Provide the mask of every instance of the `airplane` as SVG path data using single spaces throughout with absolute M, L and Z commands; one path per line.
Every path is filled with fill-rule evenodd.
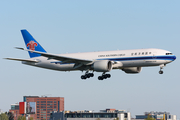
M 113 51 L 92 52 L 78 53 L 56 54 L 47 53 L 44 48 L 40 45 L 26 29 L 22 29 L 21 32 L 25 42 L 27 49 L 18 47 L 15 48 L 21 50 L 28 51 L 29 53 L 30 58 L 28 59 L 8 58 L 4 58 L 10 60 L 22 61 L 22 64 L 43 68 L 60 71 L 85 71 L 85 74 L 81 76 L 81 79 L 85 80 L 86 79 L 94 76 L 94 71 L 97 72 L 102 72 L 102 76 L 98 76 L 98 80 L 101 80 L 106 79 L 111 77 L 111 75 L 106 73 L 111 71 L 113 69 L 119 69 L 125 72 L 125 73 L 132 74 L 140 73 L 142 69 L 142 67 L 159 66 L 160 66 L 160 69 L 159 74 L 163 74 L 162 68 L 163 69 L 166 65 L 167 64 L 173 62 L 176 58 L 176 56 L 172 53 L 166 50 L 152 48 L 146 49 L 121 50 Z

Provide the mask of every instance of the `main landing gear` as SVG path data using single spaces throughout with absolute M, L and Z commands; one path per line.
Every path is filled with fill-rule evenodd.
M 163 74 L 163 70 L 162 72 L 163 67 L 165 67 L 165 64 L 161 64 L 160 67 L 160 69 L 159 74 Z
M 90 71 L 86 71 L 85 75 L 82 75 L 81 78 L 82 79 L 84 80 L 91 77 L 94 77 L 94 73 L 87 73 Z M 111 77 L 111 75 L 109 74 L 105 74 L 105 72 L 101 75 L 103 76 L 99 76 L 98 79 L 99 80 L 101 80 L 106 79 Z
M 94 75 L 94 73 L 88 73 L 88 71 L 84 74 L 86 75 L 82 75 L 81 78 L 82 79 L 86 80 L 85 79 L 95 76 Z
M 99 75 L 98 80 L 101 80 L 106 79 L 112 77 L 110 76 L 112 75 L 108 74 L 103 73 L 102 76 L 100 76 Z

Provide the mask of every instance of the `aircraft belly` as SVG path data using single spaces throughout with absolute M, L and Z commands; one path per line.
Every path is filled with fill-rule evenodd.
M 171 60 L 166 60 L 166 63 L 171 63 L 173 61 Z
M 143 66 L 144 66 L 145 62 L 144 60 L 138 60 L 136 61 L 122 61 L 123 65 L 123 67 L 131 67 L 138 66 L 136 67 Z
M 145 65 L 148 66 L 159 66 L 161 64 L 165 64 L 167 62 L 164 60 L 146 60 L 145 63 L 146 61 Z
M 33 64 L 28 62 L 23 62 L 23 64 L 25 64 L 38 67 L 43 68 L 54 70 L 63 71 L 70 71 L 74 70 L 73 66 L 74 68 L 74 64 L 66 64 L 60 65 L 62 64 L 47 63 L 46 62 L 34 63 Z
M 68 71 L 74 70 L 73 66 L 74 68 L 74 64 L 64 64 L 66 65 L 61 65 L 59 66 L 59 70 Z
M 50 63 L 49 66 L 46 66 L 47 68 L 55 70 L 64 71 L 69 71 L 73 70 L 73 68 L 74 64 L 66 64 L 60 65 L 62 64 L 56 64 Z
M 122 61 L 123 65 L 123 67 L 140 67 L 155 66 L 159 66 L 160 64 L 164 64 L 168 62 L 165 60 L 138 60 L 136 61 Z

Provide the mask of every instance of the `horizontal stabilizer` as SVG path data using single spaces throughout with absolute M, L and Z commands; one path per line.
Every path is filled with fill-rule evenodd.
M 20 61 L 33 62 L 39 62 L 36 60 L 24 59 L 12 58 L 3 58 L 6 59 L 11 60 Z

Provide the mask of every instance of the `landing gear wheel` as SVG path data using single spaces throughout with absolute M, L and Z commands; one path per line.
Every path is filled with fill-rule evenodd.
M 110 78 L 112 76 L 109 74 L 107 74 L 107 78 Z
M 86 78 L 90 78 L 90 74 L 86 74 L 86 76 L 85 74 Z
M 90 75 L 90 77 L 94 77 L 94 74 L 93 73 L 89 73 Z
M 82 74 L 81 79 L 86 79 L 85 75 L 83 75 Z
M 159 71 L 159 74 L 163 74 L 163 71 Z
M 103 78 L 104 77 L 100 76 L 99 75 L 98 80 L 103 80 Z
M 106 74 L 102 76 L 102 78 L 107 79 L 107 74 Z

